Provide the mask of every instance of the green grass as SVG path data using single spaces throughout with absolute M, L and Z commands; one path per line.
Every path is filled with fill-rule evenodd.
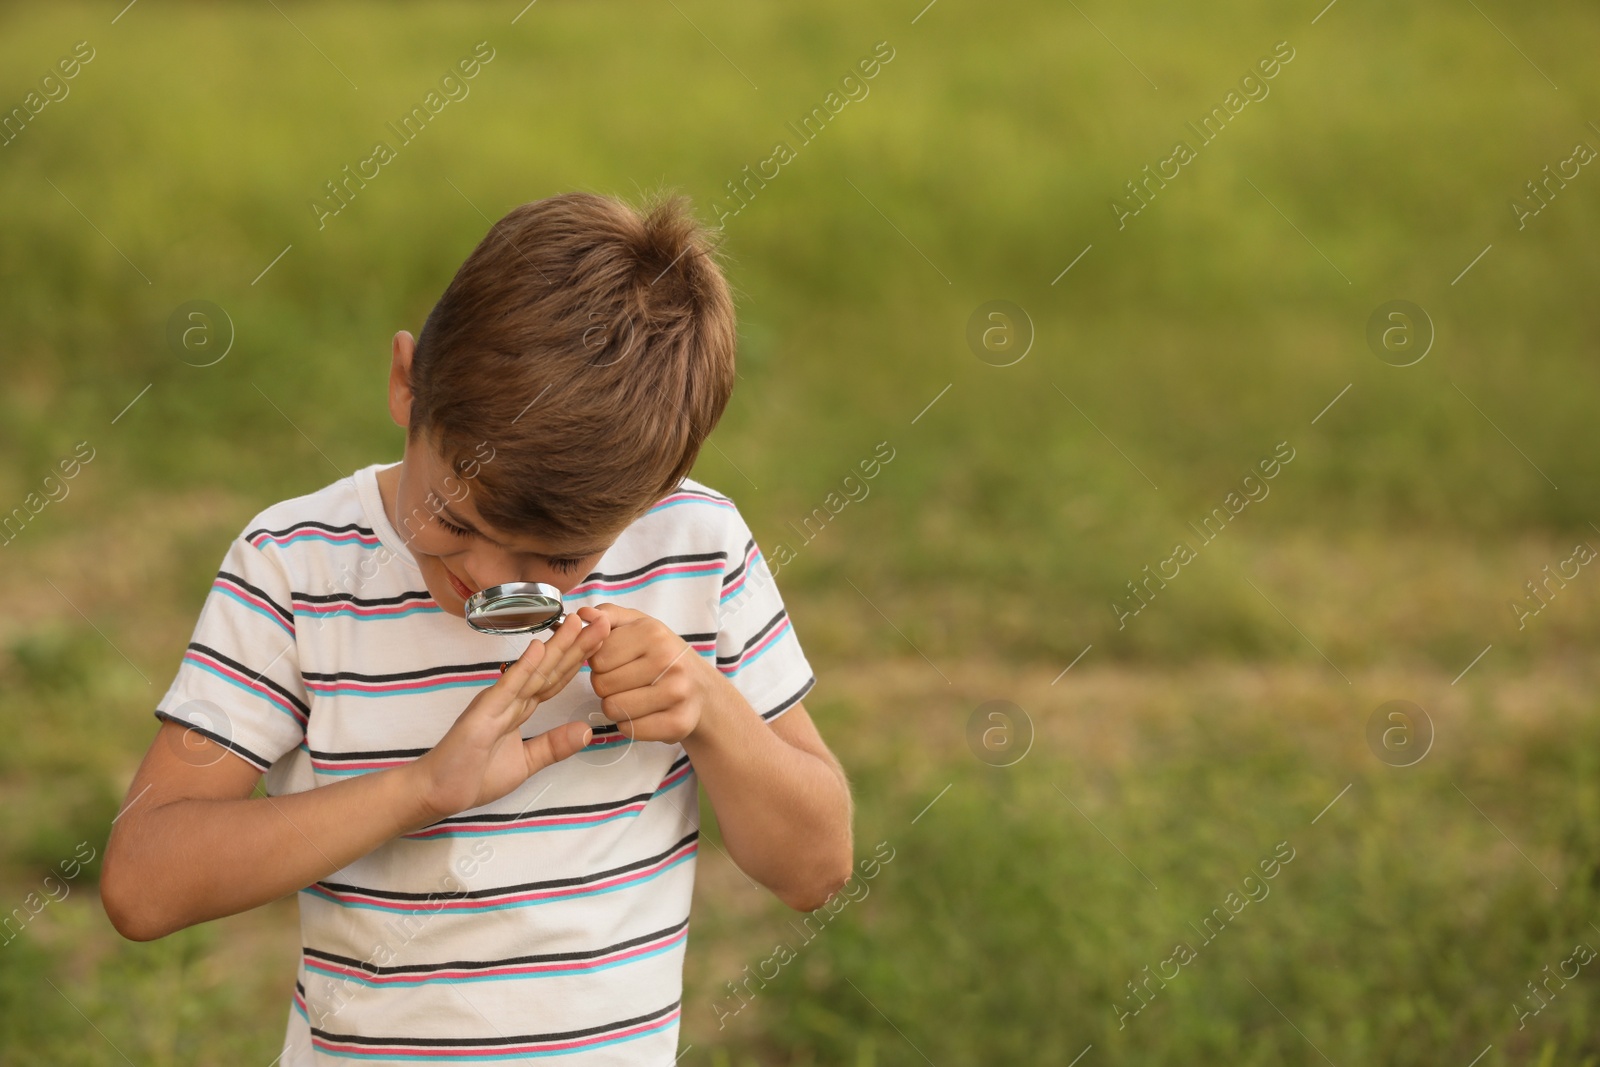
M 1588 969 L 1520 1033 L 1509 1005 L 1528 980 L 1565 956 L 1593 916 L 1595 710 L 1586 659 L 1600 637 L 1600 582 L 1586 569 L 1523 629 L 1508 603 L 1583 538 L 1599 546 L 1593 301 L 1600 178 L 1587 166 L 1521 231 L 1507 203 L 1594 130 L 1594 34 L 1582 5 L 1451 4 L 1295 6 L 1061 5 L 753 8 L 723 3 L 579 5 L 544 1 L 510 24 L 520 5 L 156 5 L 15 7 L 0 14 L 0 108 L 16 102 L 80 38 L 97 56 L 0 156 L 1 509 L 20 503 L 82 439 L 97 456 L 5 549 L 0 701 L 12 730 L 0 753 L 0 904 L 21 902 L 80 840 L 103 841 L 226 541 L 261 507 L 400 452 L 382 399 L 392 332 L 413 330 L 488 223 L 516 204 L 567 189 L 688 192 L 703 214 L 881 39 L 896 51 L 871 84 L 728 225 L 726 248 L 740 306 L 741 381 L 696 475 L 735 497 L 769 555 L 785 541 L 798 553 L 779 579 L 822 682 L 813 710 L 856 778 L 860 840 L 901 849 L 872 889 L 724 1031 L 709 1004 L 782 926 L 782 911 L 708 860 L 690 963 L 686 1063 L 885 1063 L 938 1062 L 1107 1062 L 1319 1063 L 1294 1026 L 1335 1062 L 1443 1063 L 1592 1062 L 1597 1001 Z M 0 952 L 0 1060 L 81 1062 L 267 1063 L 283 1023 L 290 913 L 271 909 L 144 946 L 120 943 L 94 907 L 91 870 Z M 1124 1032 L 1111 999 L 1280 839 L 1300 858 Z M 319 231 L 307 203 L 481 39 L 497 56 L 397 160 Z M 1297 53 L 1254 101 L 1120 232 L 1107 204 L 1282 39 Z M 1109 606 L 1282 440 L 1297 458 L 1125 628 Z M 971 709 L 997 696 L 1022 702 L 1041 729 L 1035 752 L 1006 773 L 976 763 L 960 738 Z M 1400 696 L 1438 715 L 1438 752 L 1404 773 L 1377 764 L 1360 740 L 1370 710 Z M 1426 360 L 1396 369 L 1366 349 L 1367 316 L 1396 297 L 1424 305 L 1438 333 Z M 226 308 L 238 337 L 215 367 L 185 366 L 163 339 L 172 309 L 198 298 Z M 980 363 L 964 340 L 973 309 L 999 298 L 1026 308 L 1037 340 L 1015 367 Z M 802 545 L 796 526 L 883 440 L 897 451 L 860 500 Z M 1348 782 L 1352 791 L 1313 827 L 1309 819 Z
M 1091 1043 L 1104 1062 L 1286 1064 L 1320 1061 L 1307 1040 L 1336 1062 L 1466 1063 L 1492 1043 L 1486 1063 L 1530 1063 L 1547 1048 L 1559 1063 L 1594 1063 L 1597 996 L 1585 970 L 1519 1031 L 1513 1003 L 1581 944 L 1600 946 L 1592 921 L 1598 893 L 1593 699 L 1578 676 L 1511 679 L 1476 697 L 1450 699 L 1448 679 L 1416 679 L 1435 693 L 1436 749 L 1413 768 L 1386 767 L 1369 755 L 1343 701 L 1307 674 L 1202 671 L 1153 680 L 1102 670 L 1063 696 L 1042 673 L 1012 682 L 1040 729 L 1038 747 L 1013 768 L 988 769 L 955 760 L 960 727 L 931 730 L 934 768 L 883 745 L 852 744 L 857 788 L 876 801 L 863 826 L 863 856 L 881 839 L 896 849 L 894 861 L 727 1025 L 759 1062 L 847 1063 L 870 1038 L 879 1063 L 1066 1063 Z M 801 947 L 803 937 L 776 915 L 745 929 L 746 959 L 705 968 L 702 987 L 717 1004 L 778 941 Z M 899 689 L 874 710 L 908 716 L 950 700 L 926 670 L 922 683 L 874 686 L 865 670 L 851 677 L 864 690 Z M 1153 979 L 1141 1013 L 1131 990 L 1181 942 L 1195 954 L 1164 987 Z M 1261 889 L 1243 882 L 1283 842 L 1293 855 Z M 873 715 L 865 699 L 821 706 L 841 726 Z M 705 1007 L 686 1022 L 690 1036 L 718 1040 L 718 1012 Z M 1238 913 L 1207 941 L 1204 919 L 1222 907 Z M 1257 903 L 1226 902 L 1251 891 Z M 1271 713 L 1247 705 L 1250 691 Z

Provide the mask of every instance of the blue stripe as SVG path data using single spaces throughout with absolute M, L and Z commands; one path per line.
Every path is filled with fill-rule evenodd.
M 301 725 L 299 718 L 292 712 L 286 709 L 281 705 L 267 697 L 259 690 L 242 681 L 224 674 L 216 668 L 193 659 L 186 659 L 185 663 L 211 674 L 223 681 L 267 702 L 270 706 L 289 717 L 295 724 L 298 729 Z
M 353 1059 L 369 1059 L 373 1058 L 419 1060 L 441 1063 L 473 1060 L 478 1061 L 520 1059 L 558 1055 L 573 1055 L 644 1037 L 653 1036 L 670 1027 L 676 1028 L 679 1018 L 672 1018 L 642 1032 L 576 1048 L 560 1049 L 538 1052 L 464 1054 L 453 1052 L 443 1055 L 436 1053 L 398 1054 L 390 1052 L 354 1053 L 314 1046 L 316 1054 Z
M 398 612 L 379 614 L 360 614 L 353 607 L 345 606 L 330 610 L 321 610 L 314 612 L 297 610 L 296 615 L 308 618 L 325 618 L 344 615 L 354 616 L 359 619 L 377 621 L 402 618 L 415 613 L 436 613 L 444 611 L 443 607 L 436 605 L 417 605 Z
M 251 601 L 234 589 L 219 584 L 214 587 L 214 591 L 236 601 L 246 608 L 269 618 L 291 636 L 295 635 L 294 631 L 277 612 Z
M 342 907 L 376 911 L 392 914 L 424 915 L 429 914 L 477 914 L 511 908 L 516 908 L 575 900 L 630 889 L 647 884 L 697 854 L 691 851 L 673 860 L 649 877 L 621 885 L 548 899 L 519 901 L 512 903 L 498 903 L 466 908 L 414 908 L 410 909 L 359 902 L 344 902 L 313 891 L 311 887 L 299 890 L 303 894 L 308 894 L 321 901 Z
M 731 503 L 702 497 L 694 497 L 686 500 L 679 500 L 653 506 L 647 514 L 669 509 L 684 504 L 697 504 L 708 505 L 732 510 L 735 506 Z
M 518 833 L 586 829 L 606 824 L 617 819 L 638 816 L 643 811 L 624 811 L 612 813 L 596 820 L 580 824 L 573 824 L 544 826 L 510 827 L 479 831 L 447 831 L 419 839 L 411 838 L 406 839 L 426 841 L 441 838 L 496 836 Z
M 476 982 L 557 977 L 596 972 L 645 960 L 664 953 L 685 947 L 686 941 L 680 933 L 675 941 L 643 954 L 598 965 L 585 966 L 579 963 L 562 969 L 532 973 L 444 977 L 440 976 L 421 977 L 410 980 L 392 980 L 380 982 L 368 977 L 360 977 L 326 971 L 308 960 L 306 970 L 333 981 L 352 982 L 371 988 L 387 988 L 416 987 L 439 981 L 456 982 Z
M 746 565 L 745 572 L 737 588 L 723 594 L 719 601 L 724 602 L 740 593 L 748 585 L 752 571 L 756 563 L 765 561 L 763 556 L 758 549 L 753 558 Z
M 355 539 L 347 536 L 341 538 L 327 533 L 310 531 L 302 531 L 283 538 L 268 536 L 262 540 L 278 545 L 285 545 L 301 539 L 319 539 L 336 546 L 352 545 L 370 550 L 375 550 L 381 546 L 381 542 L 377 544 L 368 544 L 358 539 L 361 535 L 356 535 Z M 253 547 L 258 547 L 252 542 Z
M 580 830 L 602 825 L 620 818 L 636 817 L 643 813 L 642 809 L 637 811 L 620 811 L 587 823 L 545 826 L 511 827 L 477 831 L 465 830 L 453 830 L 429 835 L 424 838 L 409 837 L 405 839 L 424 842 L 440 838 L 500 836 L 514 833 Z M 651 799 L 666 794 L 690 779 L 691 775 L 684 775 L 676 781 L 653 794 Z M 361 771 L 343 772 L 346 773 L 366 773 Z
M 609 596 L 630 593 L 662 580 L 700 578 L 706 578 L 717 572 L 713 571 L 678 573 L 659 575 L 633 585 L 618 588 L 593 590 L 588 592 L 567 594 L 563 599 L 570 600 L 582 599 L 594 596 Z
M 352 766 L 352 768 L 326 769 L 313 765 L 311 774 L 322 774 L 327 777 L 353 777 L 359 774 L 370 774 L 374 771 L 390 771 L 386 766 Z M 621 749 L 622 745 L 634 744 L 632 737 L 622 737 L 621 741 L 611 741 L 599 746 L 590 741 L 590 747 L 600 747 L 600 749 Z M 455 833 L 437 833 L 434 837 L 459 837 Z M 581 827 L 548 827 L 553 830 L 583 829 Z M 460 837 L 476 837 L 467 833 L 461 833 Z M 496 833 L 509 833 L 511 830 L 496 830 Z M 672 785 L 668 785 L 662 792 L 672 789 Z M 588 825 L 598 825 L 605 820 Z
M 784 633 L 778 636 L 753 656 L 742 662 L 724 676 L 731 678 L 747 667 L 753 664 L 781 643 L 793 633 L 792 626 L 786 622 Z
M 324 697 L 343 696 L 367 698 L 377 698 L 408 695 L 414 693 L 425 693 L 445 689 L 471 686 L 486 687 L 493 684 L 492 680 L 467 680 L 437 683 L 429 686 L 377 692 L 338 688 L 324 688 L 322 683 L 308 684 L 307 689 L 315 695 Z

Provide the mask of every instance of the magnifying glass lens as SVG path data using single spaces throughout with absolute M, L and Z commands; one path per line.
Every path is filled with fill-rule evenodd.
M 514 582 L 490 587 L 473 594 L 466 602 L 466 619 L 473 628 L 481 632 L 499 634 L 539 632 L 560 624 L 565 618 L 560 591 L 546 583 Z

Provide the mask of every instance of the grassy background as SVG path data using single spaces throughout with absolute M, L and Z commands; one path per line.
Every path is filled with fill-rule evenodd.
M 516 204 L 567 189 L 688 192 L 703 215 L 881 40 L 895 58 L 726 228 L 741 317 L 741 383 L 696 476 L 735 496 L 766 549 L 795 548 L 779 579 L 823 683 L 808 705 L 855 778 L 861 851 L 887 840 L 897 858 L 747 1009 L 719 1029 L 713 1003 L 788 930 L 789 915 L 707 849 L 687 972 L 684 1063 L 1068 1063 L 1242 1063 L 1376 1062 L 1493 1064 L 1594 1062 L 1600 997 L 1589 967 L 1519 1031 L 1512 1001 L 1581 941 L 1597 947 L 1595 662 L 1600 582 L 1586 569 L 1520 630 L 1509 600 L 1596 531 L 1596 177 L 1587 166 L 1520 231 L 1507 202 L 1581 140 L 1600 148 L 1594 25 L 1582 6 L 1308 4 L 931 6 L 765 10 L 730 4 L 544 3 L 521 5 L 49 5 L 0 12 L 0 105 L 9 107 L 82 38 L 97 56 L 0 156 L 0 506 L 19 504 L 82 439 L 96 459 L 5 548 L 0 700 L 11 735 L 0 751 L 0 905 L 16 907 L 83 841 L 101 845 L 227 540 L 264 503 L 309 491 L 401 448 L 382 401 L 391 333 L 413 330 L 489 222 Z M 285 903 L 140 946 L 120 942 L 97 908 L 92 868 L 0 950 L 0 1060 L 21 1063 L 267 1063 L 276 1051 L 293 967 L 293 905 Z M 322 230 L 307 203 L 482 39 L 496 58 Z M 1121 231 L 1108 202 L 1284 39 L 1296 57 Z M 1112 1004 L 1281 840 L 1298 858 L 1124 1030 Z M 1297 451 L 1272 486 L 1122 629 L 1109 606 L 1282 440 Z M 1396 770 L 1366 750 L 1367 716 L 1394 697 L 1425 706 L 1438 734 L 1423 763 Z M 1427 359 L 1396 369 L 1366 349 L 1367 316 L 1397 297 L 1426 307 L 1438 334 Z M 238 331 L 226 360 L 186 366 L 164 342 L 172 309 L 193 298 L 219 303 Z M 1023 706 L 1036 736 L 1025 760 L 996 770 L 968 750 L 968 716 L 992 698 Z M 969 316 L 992 298 L 1026 308 L 1037 339 L 1014 367 L 981 363 L 964 341 Z M 792 531 L 883 440 L 896 458 L 808 545 Z

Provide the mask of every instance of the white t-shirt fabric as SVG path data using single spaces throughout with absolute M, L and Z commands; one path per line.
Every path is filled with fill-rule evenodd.
M 630 741 L 602 714 L 585 666 L 560 695 L 539 706 L 521 730 L 525 738 L 580 718 L 596 731 L 587 749 L 534 775 L 504 798 L 389 841 L 298 894 L 302 944 L 281 1067 L 347 1064 L 489 1063 L 552 1057 L 564 1067 L 674 1063 L 699 822 L 696 775 L 681 745 Z M 537 636 L 480 634 L 432 600 L 412 555 L 383 510 L 374 463 L 315 492 L 272 505 L 256 515 L 228 547 L 179 669 L 154 714 L 190 726 L 263 771 L 270 796 L 297 792 L 412 761 L 436 744 L 472 698 Z M 671 626 L 697 653 L 711 660 L 768 722 L 802 699 L 816 681 L 752 534 L 731 499 L 688 479 L 623 532 L 584 581 L 565 597 L 566 610 L 608 601 L 644 612 Z

